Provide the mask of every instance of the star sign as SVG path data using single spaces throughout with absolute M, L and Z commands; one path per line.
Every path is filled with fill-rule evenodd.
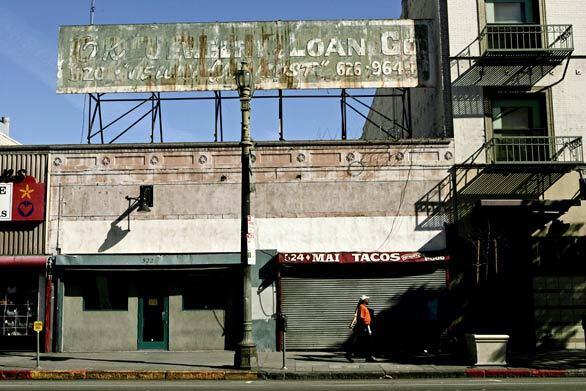
M 31 193 L 35 191 L 34 189 L 28 187 L 30 186 L 27 184 L 25 189 L 20 189 L 18 190 L 22 193 L 21 198 L 22 199 L 26 198 L 31 199 Z

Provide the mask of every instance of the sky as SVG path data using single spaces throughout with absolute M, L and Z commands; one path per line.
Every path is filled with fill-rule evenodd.
M 10 116 L 10 136 L 24 144 L 72 144 L 87 143 L 87 99 L 85 95 L 56 94 L 57 52 L 58 29 L 60 25 L 89 24 L 90 0 L 0 0 L 0 116 Z M 394 19 L 400 16 L 400 0 L 370 0 L 366 2 L 346 0 L 247 1 L 227 0 L 208 1 L 194 0 L 95 0 L 96 6 L 94 18 L 95 24 L 255 21 L 293 20 L 364 19 Z M 335 98 L 322 99 L 290 99 L 284 101 L 284 125 L 285 139 L 318 140 L 340 138 L 340 101 Z M 165 142 L 213 141 L 214 121 L 214 101 L 162 101 L 162 114 Z M 251 131 L 255 140 L 278 140 L 278 101 L 270 99 L 253 99 Z M 223 103 L 224 135 L 225 141 L 238 140 L 240 133 L 240 119 L 239 104 L 235 99 Z M 123 135 L 117 142 L 149 142 L 151 121 L 143 121 Z M 360 138 L 364 119 L 348 109 L 348 138 Z M 116 102 L 103 105 L 104 121 L 112 120 L 132 106 Z M 106 143 L 123 129 L 124 120 L 106 130 Z M 168 94 L 162 93 L 162 97 L 181 96 L 209 96 L 211 93 L 198 93 Z M 144 94 L 116 94 L 116 97 L 143 98 Z M 320 90 L 321 94 L 339 96 L 340 90 Z M 355 91 L 349 93 L 372 93 L 372 90 Z M 134 122 L 142 112 L 127 121 Z

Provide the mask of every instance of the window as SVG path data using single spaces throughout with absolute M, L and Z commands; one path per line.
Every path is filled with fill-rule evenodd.
M 496 129 L 499 130 L 506 129 L 510 130 L 519 129 L 528 129 L 533 128 L 533 122 L 532 107 L 513 107 L 501 106 L 494 109 L 495 114 L 494 118 L 496 119 L 495 123 L 500 123 L 501 129 Z
M 492 104 L 492 118 L 493 132 L 495 136 L 546 136 L 546 132 L 543 125 L 545 121 L 543 117 L 545 110 L 545 106 L 544 97 L 540 96 L 534 97 L 520 97 L 516 99 L 493 99 Z
M 84 311 L 111 310 L 128 311 L 128 289 L 126 280 L 118 276 L 110 274 L 96 274 L 86 278 L 83 291 Z
M 507 24 L 530 23 L 536 23 L 537 18 L 535 17 L 533 0 L 486 0 L 486 19 L 488 24 Z
M 0 282 L 0 336 L 18 336 L 33 335 L 32 323 L 37 319 L 36 309 L 37 305 L 38 273 L 23 273 L 2 271 Z
M 498 3 L 494 5 L 494 23 L 521 23 L 525 22 L 524 8 L 524 4 L 520 3 Z
M 532 96 L 523 96 L 492 100 L 492 115 L 493 141 L 492 158 L 498 162 L 541 161 L 548 161 L 551 154 L 551 147 L 546 126 L 545 105 L 545 96 L 541 94 L 536 94 Z
M 204 273 L 196 275 L 185 277 L 182 297 L 183 301 L 183 310 L 219 309 L 225 309 L 226 305 L 227 290 L 226 277 L 219 273 Z

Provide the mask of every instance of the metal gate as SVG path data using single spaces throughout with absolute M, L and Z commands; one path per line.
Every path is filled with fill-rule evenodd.
M 345 278 L 341 279 L 285 277 L 281 278 L 281 311 L 288 316 L 288 328 L 286 336 L 287 348 L 292 350 L 317 349 L 340 349 L 352 334 L 348 326 L 352 319 L 360 295 L 365 294 L 371 297 L 370 306 L 376 314 L 392 310 L 395 306 L 417 297 L 420 302 L 436 297 L 445 289 L 446 283 L 445 270 L 440 269 L 430 273 L 404 276 L 381 278 Z

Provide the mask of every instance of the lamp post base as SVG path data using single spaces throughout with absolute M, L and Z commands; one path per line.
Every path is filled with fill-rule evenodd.
M 248 370 L 252 369 L 252 359 L 254 356 L 258 361 L 256 346 L 252 345 L 242 346 L 244 345 L 238 345 L 236 348 L 234 360 L 234 366 L 239 369 L 243 369 Z

